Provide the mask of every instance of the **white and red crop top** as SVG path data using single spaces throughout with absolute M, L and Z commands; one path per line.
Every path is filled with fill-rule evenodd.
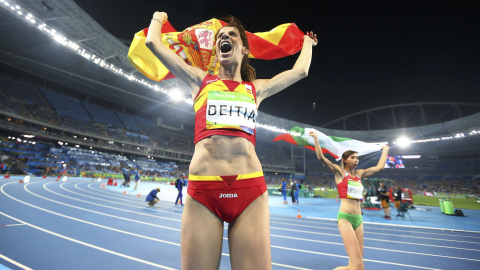
M 213 135 L 219 135 L 241 137 L 245 138 L 255 145 L 255 138 L 256 134 L 255 127 L 258 113 L 256 103 L 256 91 L 252 82 L 238 82 L 227 80 L 222 80 L 217 76 L 207 75 L 204 79 L 201 87 L 197 95 L 194 100 L 195 120 L 195 128 L 194 143 Z
M 349 175 L 343 168 L 341 169 L 345 172 L 345 176 L 344 178 L 341 182 L 337 184 L 337 189 L 339 194 L 339 198 L 343 199 L 347 198 L 348 199 L 362 199 L 363 197 L 363 185 L 361 180 L 358 176 L 358 175 L 353 176 Z

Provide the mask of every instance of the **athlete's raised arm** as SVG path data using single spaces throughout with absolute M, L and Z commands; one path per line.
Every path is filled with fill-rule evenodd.
M 168 15 L 164 12 L 155 12 L 151 21 L 148 32 L 145 44 L 171 73 L 181 80 L 189 86 L 192 92 L 192 95 L 196 95 L 201 85 L 203 79 L 206 75 L 206 73 L 200 69 L 189 65 L 182 60 L 177 54 L 162 44 L 162 36 L 161 29 L 168 19 Z
M 316 35 L 312 32 L 307 32 L 304 37 L 302 50 L 293 68 L 289 70 L 280 73 L 270 79 L 259 79 L 252 81 L 257 91 L 257 107 L 265 99 L 279 92 L 298 81 L 308 76 L 308 73 L 311 62 L 312 54 L 312 46 L 316 46 L 318 42 Z
M 357 173 L 361 179 L 362 178 L 367 177 L 379 172 L 384 169 L 388 156 L 389 146 L 387 145 L 383 145 L 382 150 L 382 154 L 380 159 L 377 165 L 376 166 L 365 169 L 361 169 L 357 170 Z
M 317 156 L 318 159 L 327 166 L 328 169 L 336 175 L 343 177 L 343 173 L 341 167 L 336 164 L 333 163 L 324 156 L 322 152 L 321 147 L 318 141 L 318 137 L 316 133 L 312 131 L 308 134 L 313 137 L 315 142 L 315 149 Z

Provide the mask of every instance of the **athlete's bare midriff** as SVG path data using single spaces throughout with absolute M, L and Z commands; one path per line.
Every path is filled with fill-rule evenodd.
M 360 200 L 352 199 L 341 199 L 341 202 L 340 211 L 345 213 L 350 214 L 361 215 L 362 213 L 361 209 Z
M 201 140 L 195 146 L 195 151 L 189 169 L 189 174 L 194 175 L 222 176 L 244 174 L 258 172 L 262 170 L 261 164 L 256 154 L 254 145 L 249 141 L 242 137 L 235 137 L 219 135 L 215 135 Z
M 342 198 L 340 207 L 339 211 L 349 214 L 361 215 L 362 213 L 361 207 L 360 200 L 354 199 Z M 337 185 L 338 184 L 345 179 L 345 175 L 340 176 L 342 177 L 337 176 L 335 177 L 336 181 Z

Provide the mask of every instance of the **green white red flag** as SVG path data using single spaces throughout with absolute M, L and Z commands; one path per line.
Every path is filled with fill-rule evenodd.
M 318 137 L 319 143 L 322 149 L 322 153 L 328 153 L 337 160 L 339 160 L 344 152 L 350 150 L 357 151 L 359 156 L 382 150 L 382 145 L 363 142 L 349 138 L 330 136 L 311 128 L 294 127 L 287 133 L 279 135 L 272 141 L 278 141 L 283 140 L 295 145 L 302 145 L 311 150 L 315 151 L 315 147 L 314 138 L 309 135 L 310 131 L 316 132 Z

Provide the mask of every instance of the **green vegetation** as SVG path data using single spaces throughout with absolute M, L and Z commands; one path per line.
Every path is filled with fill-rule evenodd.
M 474 198 L 462 198 L 448 197 L 450 198 L 442 197 L 435 197 L 425 196 L 413 195 L 413 199 L 414 205 L 418 205 L 435 206 L 439 207 L 439 199 L 447 199 L 451 201 L 453 205 L 454 208 L 480 210 L 480 203 L 477 202 L 478 199 Z
M 463 195 L 459 195 L 458 197 L 435 197 L 425 196 L 413 195 L 413 199 L 414 205 L 418 205 L 433 206 L 440 207 L 439 199 L 449 199 L 452 203 L 454 208 L 480 210 L 480 203 L 476 201 L 480 199 L 474 198 L 467 198 Z M 327 194 L 324 197 L 325 191 L 318 190 L 314 193 L 317 193 L 323 197 L 328 198 L 334 198 L 338 195 L 338 191 L 329 189 Z

